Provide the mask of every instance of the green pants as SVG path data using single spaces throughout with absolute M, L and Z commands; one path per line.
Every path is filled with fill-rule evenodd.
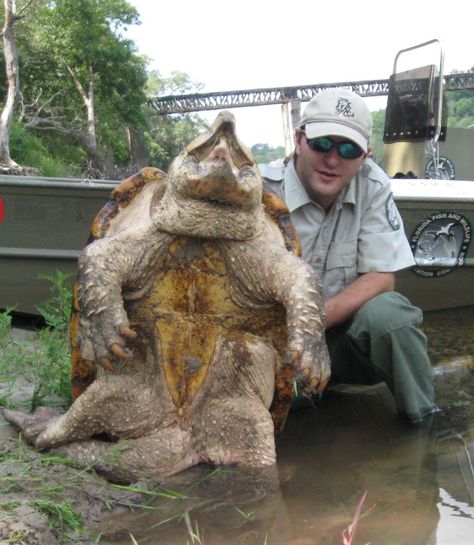
M 331 360 L 331 384 L 341 383 L 358 384 L 373 384 L 384 381 L 393 393 L 398 411 L 414 423 L 418 422 L 435 408 L 431 365 L 427 352 L 427 338 L 419 328 L 422 322 L 422 311 L 411 305 L 407 298 L 396 292 L 388 292 L 380 295 L 369 301 L 348 321 L 327 331 L 326 338 Z

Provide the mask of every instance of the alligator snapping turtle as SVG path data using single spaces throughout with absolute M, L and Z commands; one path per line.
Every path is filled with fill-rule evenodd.
M 173 162 L 167 176 L 156 169 L 147 169 L 122 183 L 97 218 L 92 230 L 93 240 L 80 255 L 76 307 L 78 319 L 73 320 L 73 380 L 75 401 L 64 415 L 58 416 L 47 409 L 30 416 L 5 410 L 5 417 L 21 428 L 27 440 L 40 449 L 50 448 L 73 459 L 79 465 L 93 467 L 107 474 L 164 477 L 201 462 L 259 467 L 276 462 L 274 433 L 283 427 L 294 393 L 294 382 L 308 395 L 324 388 L 329 376 L 329 360 L 325 343 L 322 300 L 317 274 L 297 255 L 297 240 L 285 205 L 275 195 L 263 190 L 262 180 L 252 155 L 236 137 L 234 116 L 221 111 L 210 130 L 193 141 Z

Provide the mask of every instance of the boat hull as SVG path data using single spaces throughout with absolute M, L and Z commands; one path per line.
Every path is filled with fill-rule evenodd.
M 86 243 L 92 221 L 118 183 L 114 181 L 98 181 L 34 178 L 3 176 L 0 180 L 0 308 L 12 307 L 19 313 L 38 314 L 37 306 L 51 296 L 50 283 L 39 277 L 55 274 L 57 270 L 70 275 L 73 282 L 79 253 Z M 458 181 L 392 179 L 394 196 L 404 221 L 404 228 L 418 262 L 415 268 L 396 273 L 397 289 L 423 310 L 435 310 L 474 304 L 473 251 L 470 246 L 470 230 L 474 222 L 474 182 Z
M 398 272 L 396 276 L 396 289 L 408 297 L 412 303 L 426 311 L 465 306 L 474 304 L 474 253 L 471 242 L 472 230 L 474 223 L 474 182 L 451 180 L 402 180 L 392 180 L 395 199 L 403 219 L 406 235 L 411 245 L 417 265 L 410 269 Z
M 54 275 L 57 270 L 70 275 L 70 281 L 72 285 L 77 267 L 77 259 L 88 238 L 91 225 L 96 214 L 106 202 L 111 192 L 119 183 L 112 181 L 92 181 L 75 179 L 37 178 L 10 176 L 0 176 L 0 309 L 12 307 L 17 312 L 32 314 L 38 314 L 37 305 L 51 297 L 51 283 L 41 277 L 47 275 Z

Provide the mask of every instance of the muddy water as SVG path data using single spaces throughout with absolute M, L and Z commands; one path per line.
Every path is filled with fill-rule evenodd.
M 340 387 L 327 393 L 317 407 L 305 407 L 292 412 L 286 428 L 277 440 L 278 466 L 274 471 L 246 474 L 235 469 L 220 470 L 204 467 L 194 468 L 162 484 L 182 496 L 156 498 L 132 512 L 103 517 L 93 528 L 102 533 L 101 545 L 132 544 L 132 535 L 140 545 L 181 545 L 196 543 L 207 545 L 278 545 L 343 544 L 342 532 L 350 523 L 363 494 L 368 491 L 353 544 L 390 545 L 467 545 L 474 542 L 474 380 L 472 368 L 474 345 L 474 306 L 460 310 L 425 314 L 425 328 L 430 340 L 430 352 L 435 366 L 438 404 L 447 409 L 428 425 L 416 430 L 397 418 L 391 397 L 384 386 L 364 387 Z

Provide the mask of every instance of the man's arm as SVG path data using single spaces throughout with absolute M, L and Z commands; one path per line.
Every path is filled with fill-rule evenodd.
M 345 321 L 363 306 L 369 300 L 382 293 L 394 290 L 395 282 L 395 275 L 391 272 L 369 272 L 363 274 L 340 292 L 325 301 L 326 321 L 326 330 Z

